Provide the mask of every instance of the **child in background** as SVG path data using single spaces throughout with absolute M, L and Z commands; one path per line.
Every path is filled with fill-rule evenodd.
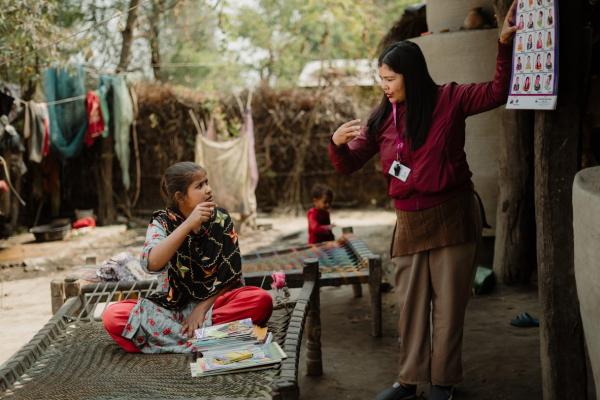
M 313 187 L 312 194 L 313 208 L 309 209 L 307 214 L 308 222 L 308 243 L 311 244 L 334 240 L 334 236 L 332 232 L 333 225 L 331 224 L 329 210 L 333 197 L 333 191 L 327 186 L 318 184 Z
M 166 169 L 161 182 L 161 192 L 167 204 L 165 209 L 156 211 L 148 228 L 140 264 L 149 272 L 162 275 L 163 287 L 146 298 L 120 301 L 109 306 L 103 316 L 104 327 L 116 343 L 128 352 L 157 353 L 183 353 L 196 351 L 192 337 L 195 330 L 202 327 L 251 317 L 254 324 L 265 325 L 272 312 L 272 299 L 269 293 L 257 287 L 243 285 L 238 238 L 227 210 L 216 207 L 205 169 L 192 162 L 179 162 Z

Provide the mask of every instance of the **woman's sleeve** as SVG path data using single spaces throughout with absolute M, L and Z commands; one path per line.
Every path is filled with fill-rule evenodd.
M 359 169 L 371 158 L 378 152 L 378 147 L 374 140 L 367 135 L 366 128 L 363 128 L 359 136 L 347 144 L 336 146 L 331 139 L 328 150 L 329 157 L 333 166 L 337 172 L 344 174 L 351 174 Z
M 169 261 L 161 270 L 152 271 L 148 269 L 148 260 L 150 252 L 154 246 L 156 246 L 159 242 L 167 237 L 166 231 L 160 223 L 156 220 L 152 220 L 147 229 L 145 242 L 143 248 L 140 259 L 140 263 L 145 272 L 152 274 L 158 274 L 163 272 L 170 263 Z
M 506 103 L 509 90 L 512 61 L 512 44 L 501 44 L 498 40 L 498 49 L 495 76 L 492 81 L 483 83 L 458 85 L 456 91 L 461 108 L 465 116 L 469 116 L 490 110 Z

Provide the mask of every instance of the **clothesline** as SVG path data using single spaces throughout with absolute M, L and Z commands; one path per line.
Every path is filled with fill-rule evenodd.
M 81 95 L 67 98 L 59 100 L 48 102 L 38 102 L 38 104 L 55 105 L 71 102 L 79 100 L 85 99 L 87 95 L 85 94 L 86 95 Z M 18 98 L 14 98 L 14 101 L 18 102 L 22 104 L 26 104 L 27 102 L 23 100 Z

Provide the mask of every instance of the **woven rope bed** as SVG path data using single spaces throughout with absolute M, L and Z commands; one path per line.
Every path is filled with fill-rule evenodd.
M 298 276 L 298 271 L 301 271 L 303 259 L 312 258 L 318 259 L 320 273 L 319 286 L 326 286 L 353 285 L 355 298 L 362 296 L 362 289 L 361 284 L 368 284 L 369 288 L 371 307 L 372 336 L 381 337 L 382 323 L 381 294 L 382 268 L 381 258 L 370 251 L 365 242 L 352 233 L 352 228 L 344 228 L 344 234 L 336 241 L 313 244 L 245 255 L 243 257 L 243 268 L 246 277 L 261 276 L 264 271 L 282 270 L 286 273 L 288 282 Z
M 268 324 L 277 342 L 281 345 L 288 356 L 278 368 L 201 378 L 191 378 L 189 363 L 194 360 L 192 355 L 172 354 L 151 355 L 125 353 L 112 341 L 101 325 L 101 315 L 107 302 L 144 297 L 156 289 L 157 281 L 119 282 L 105 282 L 80 286 L 78 279 L 66 279 L 61 284 L 61 306 L 53 317 L 34 337 L 29 343 L 0 367 L 0 399 L 102 399 L 295 399 L 299 398 L 298 377 L 298 362 L 303 334 L 306 330 L 306 369 L 308 375 L 319 376 L 322 372 L 320 336 L 321 332 L 319 286 L 352 284 L 356 287 L 363 283 L 369 283 L 373 316 L 373 336 L 379 336 L 381 332 L 381 259 L 369 251 L 363 242 L 348 232 L 339 241 L 247 255 L 243 259 L 245 284 L 265 287 L 272 281 L 268 274 L 274 270 L 285 270 L 288 288 L 298 288 L 288 303 L 277 305 Z
M 145 296 L 156 289 L 157 281 L 101 283 L 83 286 L 77 296 L 69 298 L 48 323 L 36 334 L 32 340 L 0 368 L 0 399 L 7 399 L 159 399 L 298 399 L 297 373 L 300 345 L 306 319 L 310 318 L 320 334 L 320 319 L 318 315 L 318 260 L 306 260 L 301 287 L 289 301 L 276 305 L 268 326 L 288 356 L 277 368 L 192 379 L 189 364 L 193 359 L 193 354 L 130 354 L 120 349 L 106 333 L 100 321 L 106 302 Z M 314 349 L 308 357 L 308 369 L 315 370 L 309 363 L 317 364 L 320 372 L 320 343 L 318 337 L 316 345 L 309 339 L 308 347 Z M 256 284 L 257 277 L 247 279 L 247 284 Z

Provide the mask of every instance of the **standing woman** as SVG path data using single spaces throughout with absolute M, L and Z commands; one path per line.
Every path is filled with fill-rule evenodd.
M 430 77 L 423 54 L 417 45 L 409 41 L 402 41 L 389 46 L 379 57 L 378 63 L 384 97 L 369 118 L 365 128 L 361 128 L 359 120 L 350 121 L 340 126 L 333 135 L 329 147 L 329 156 L 337 172 L 349 174 L 359 169 L 378 152 L 388 183 L 388 195 L 394 200 L 397 222 L 391 246 L 393 261 L 396 267 L 396 290 L 399 295 L 399 321 L 400 353 L 398 381 L 378 395 L 377 400 L 400 400 L 416 398 L 416 384 L 432 383 L 431 400 L 451 399 L 454 385 L 462 381 L 462 341 L 465 310 L 470 296 L 477 249 L 482 229 L 482 209 L 475 193 L 465 152 L 465 119 L 469 116 L 490 110 L 505 103 L 507 98 L 511 69 L 512 40 L 515 32 L 513 3 L 503 24 L 499 39 L 496 71 L 493 81 L 479 84 L 461 84 L 451 83 L 439 86 Z

